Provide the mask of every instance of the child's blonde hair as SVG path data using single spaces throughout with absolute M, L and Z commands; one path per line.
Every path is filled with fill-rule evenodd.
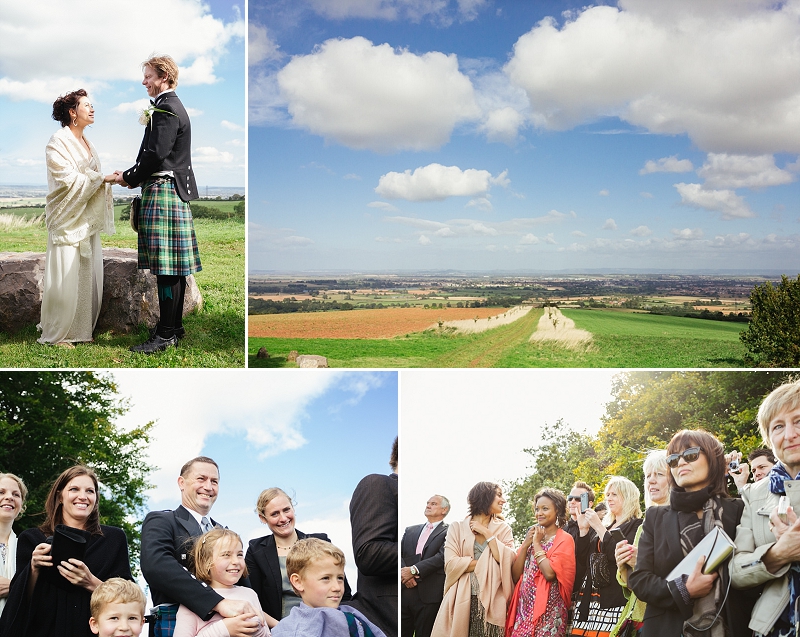
M 102 582 L 94 591 L 91 596 L 90 605 L 91 616 L 97 620 L 103 611 L 109 604 L 116 603 L 137 603 L 140 607 L 143 618 L 145 616 L 146 598 L 144 593 L 138 585 L 132 581 L 118 577 L 114 577 Z
M 218 543 L 227 539 L 228 542 L 237 541 L 243 548 L 243 543 L 240 536 L 235 532 L 231 530 L 223 528 L 214 528 L 197 539 L 192 550 L 192 571 L 197 579 L 207 584 L 211 584 L 211 572 L 213 564 L 214 554 L 214 548 Z M 242 577 L 246 577 L 248 573 L 246 565 L 243 563 Z
M 302 577 L 303 571 L 315 561 L 327 557 L 333 558 L 336 565 L 344 567 L 345 563 L 345 557 L 343 552 L 337 547 L 331 543 L 317 538 L 306 538 L 296 542 L 289 552 L 286 559 L 286 571 L 291 583 L 291 575 L 296 573 Z

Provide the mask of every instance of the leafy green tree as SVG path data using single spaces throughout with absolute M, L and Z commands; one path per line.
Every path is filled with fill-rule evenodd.
M 745 358 L 749 364 L 768 367 L 800 367 L 800 274 L 795 281 L 782 274 L 780 283 L 777 287 L 768 282 L 754 287 L 750 295 L 752 310 L 752 317 L 747 329 L 740 334 L 740 339 L 749 351 Z
M 535 494 L 543 487 L 552 487 L 562 490 L 566 495 L 577 478 L 574 469 L 585 458 L 594 454 L 590 436 L 572 431 L 560 418 L 553 427 L 545 425 L 541 446 L 523 449 L 531 456 L 533 472 L 525 478 L 504 485 L 504 490 L 507 495 L 510 513 L 513 518 L 511 525 L 515 538 L 521 542 L 530 526 L 536 522 L 531 507 Z
M 144 511 L 144 493 L 151 486 L 148 477 L 153 468 L 146 463 L 145 454 L 150 441 L 152 422 L 125 432 L 114 425 L 114 419 L 128 411 L 128 404 L 117 396 L 117 387 L 112 376 L 90 372 L 28 372 L 0 371 L 0 471 L 15 473 L 24 480 L 29 489 L 26 511 L 16 524 L 19 531 L 41 524 L 45 518 L 44 501 L 54 481 L 62 471 L 76 464 L 84 464 L 94 469 L 100 481 L 100 515 L 102 523 L 120 527 L 126 532 L 133 564 L 138 563 L 140 529 Z

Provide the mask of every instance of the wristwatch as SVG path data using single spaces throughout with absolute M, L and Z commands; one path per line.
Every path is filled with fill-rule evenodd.
M 410 568 L 412 575 L 416 576 L 419 575 L 419 571 L 417 567 L 414 565 L 413 564 Z

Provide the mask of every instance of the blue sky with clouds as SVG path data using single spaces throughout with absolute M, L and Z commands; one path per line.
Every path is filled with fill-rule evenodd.
M 349 499 L 360 479 L 371 473 L 390 474 L 389 460 L 392 443 L 398 432 L 398 376 L 396 372 L 347 372 L 299 370 L 297 374 L 277 370 L 114 370 L 120 396 L 130 399 L 131 410 L 117 422 L 124 429 L 156 420 L 148 460 L 160 469 L 151 476 L 155 487 L 149 494 L 149 509 L 173 509 L 181 502 L 176 480 L 183 462 L 198 455 L 208 455 L 219 463 L 221 476 L 220 493 L 211 515 L 247 540 L 266 534 L 269 530 L 259 522 L 253 508 L 260 491 L 277 485 L 296 498 L 296 527 L 305 532 L 324 532 L 346 553 L 348 577 L 355 588 L 356 574 L 352 554 L 349 517 Z M 153 388 L 169 386 L 172 391 L 163 395 Z
M 798 0 L 707 0 L 625 0 L 600 6 L 569 1 L 521 2 L 517 0 L 252 0 L 249 4 L 249 266 L 251 270 L 546 269 L 576 268 L 771 269 L 795 273 L 800 226 L 800 83 L 800 50 L 797 45 Z
M 141 62 L 155 52 L 174 56 L 180 68 L 178 92 L 192 119 L 194 169 L 199 186 L 245 186 L 245 27 L 244 4 L 223 0 L 142 0 L 122 12 L 118 4 L 80 0 L 67 4 L 54 0 L 21 1 L 0 0 L 0 138 L 0 184 L 46 185 L 44 149 L 50 137 L 59 126 L 51 117 L 53 101 L 61 94 L 85 87 L 95 107 L 95 123 L 86 133 L 98 150 L 105 172 L 128 169 L 135 161 L 142 135 L 137 112 L 149 102 L 142 80 Z

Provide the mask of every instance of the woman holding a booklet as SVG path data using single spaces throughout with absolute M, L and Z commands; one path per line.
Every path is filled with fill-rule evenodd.
M 0 622 L 0 634 L 5 637 L 93 637 L 89 625 L 91 592 L 101 583 L 112 576 L 131 580 L 126 536 L 121 529 L 99 524 L 99 503 L 98 480 L 94 472 L 86 466 L 73 466 L 62 473 L 52 486 L 45 502 L 46 519 L 40 527 L 27 529 L 19 535 L 17 554 L 17 573 L 12 582 L 9 597 Z
M 674 435 L 667 448 L 667 463 L 670 469 L 671 496 L 669 506 L 650 509 L 645 519 L 638 549 L 636 567 L 628 579 L 628 585 L 638 598 L 647 603 L 641 637 L 673 637 L 702 635 L 710 637 L 747 636 L 752 635 L 747 626 L 752 605 L 745 594 L 730 587 L 727 556 L 731 553 L 728 537 L 733 538 L 743 510 L 742 500 L 729 498 L 726 486 L 726 469 L 723 444 L 710 433 L 700 430 L 681 430 Z M 713 548 L 706 550 L 705 546 L 696 554 L 687 558 L 691 565 L 683 560 L 711 533 L 719 536 Z M 672 573 L 680 564 L 684 574 Z

